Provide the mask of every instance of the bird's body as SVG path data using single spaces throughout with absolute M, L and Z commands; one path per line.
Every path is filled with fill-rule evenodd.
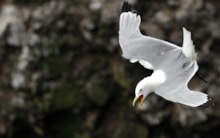
M 174 44 L 162 40 L 147 36 L 141 35 L 139 28 L 141 20 L 139 15 L 136 14 L 129 11 L 121 12 L 120 18 L 119 29 L 119 42 L 122 49 L 123 57 L 129 60 L 133 63 L 138 62 L 146 68 L 149 69 L 153 69 L 154 73 L 150 76 L 145 78 L 138 83 L 135 90 L 135 97 L 134 104 L 141 95 L 143 103 L 143 100 L 149 93 L 154 92 L 164 98 L 170 101 L 190 106 L 195 107 L 207 102 L 207 95 L 201 92 L 192 91 L 188 89 L 187 85 L 189 81 L 194 75 L 198 69 L 198 67 L 196 59 L 196 55 L 193 43 L 191 39 L 191 33 L 184 28 L 183 29 L 183 47 L 180 47 Z M 126 2 L 123 7 L 127 10 L 126 5 L 129 6 Z

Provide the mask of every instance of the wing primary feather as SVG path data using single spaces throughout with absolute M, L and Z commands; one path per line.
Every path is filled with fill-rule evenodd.
M 197 71 L 196 76 L 198 76 L 199 79 L 206 83 L 208 83 Z
M 129 2 L 124 2 L 122 8 L 121 13 L 124 12 L 132 11 L 131 10 L 131 6 L 127 3 Z
M 208 100 L 208 95 L 204 93 L 196 91 L 192 91 L 188 90 L 190 91 L 180 92 L 175 96 L 179 95 L 178 96 L 176 100 L 176 102 L 189 106 L 193 107 L 197 107 L 207 102 Z
M 120 16 L 120 20 L 119 33 L 123 35 L 120 35 L 120 37 L 122 36 L 128 38 L 129 41 L 130 36 L 135 35 L 142 35 L 139 32 L 139 28 L 141 20 L 139 15 L 135 14 L 131 12 L 125 12 L 127 13 L 122 13 Z M 138 31 L 138 33 L 133 33 L 134 31 Z

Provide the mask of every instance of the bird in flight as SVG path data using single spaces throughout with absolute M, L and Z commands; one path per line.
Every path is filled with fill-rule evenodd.
M 151 76 L 146 77 L 139 81 L 135 89 L 135 97 L 133 101 L 133 107 L 138 100 L 141 99 L 140 104 L 143 107 L 144 100 L 149 94 L 153 92 L 167 100 L 189 106 L 194 107 L 200 106 L 208 101 L 208 95 L 204 93 L 197 91 L 190 90 L 188 87 L 188 83 L 198 70 L 197 57 L 195 50 L 194 45 L 191 38 L 191 33 L 183 27 L 183 46 L 181 47 L 166 41 L 155 38 L 148 36 L 143 35 L 140 31 L 139 27 L 141 22 L 141 17 L 135 13 L 131 12 L 131 7 L 126 1 L 123 5 L 121 15 L 120 13 L 119 28 L 119 43 L 122 50 L 122 56 L 126 59 L 133 63 L 138 62 L 146 68 L 154 71 Z

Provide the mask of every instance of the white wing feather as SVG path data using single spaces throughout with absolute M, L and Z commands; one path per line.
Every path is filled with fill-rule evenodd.
M 148 69 L 153 70 L 153 67 L 149 62 L 142 60 L 131 59 L 130 62 L 132 63 L 139 62 L 139 64 L 141 64 L 144 68 Z
M 141 64 L 143 64 L 142 60 L 148 64 L 147 68 L 151 68 L 155 69 L 159 68 L 161 61 L 162 60 L 167 57 L 167 54 L 172 54 L 178 56 L 182 51 L 182 49 L 178 46 L 174 44 L 162 40 L 147 36 L 142 35 L 139 28 L 141 20 L 140 16 L 134 13 L 130 12 L 124 12 L 120 14 L 119 35 L 119 43 L 122 49 L 123 57 L 127 59 L 135 61 L 136 60 L 142 62 Z
M 194 75 L 198 69 L 198 66 L 195 60 L 193 64 L 186 72 L 182 72 L 182 74 L 179 74 L 175 76 L 172 76 L 172 72 L 167 73 L 167 75 L 171 76 L 171 79 L 169 76 L 165 83 L 161 85 L 158 89 L 155 90 L 155 93 L 168 100 L 177 103 L 181 103 L 181 104 L 193 107 L 196 107 L 201 105 L 207 102 L 208 100 L 208 95 L 204 93 L 196 91 L 193 91 L 188 88 L 188 83 Z

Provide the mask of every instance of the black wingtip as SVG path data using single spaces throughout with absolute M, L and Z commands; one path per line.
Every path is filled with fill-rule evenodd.
M 201 80 L 206 83 L 208 83 L 208 81 L 207 81 L 197 72 L 196 74 L 200 80 Z
M 131 11 L 131 4 L 130 6 L 128 2 L 124 2 L 122 7 L 121 14 L 123 12 L 127 12 Z

